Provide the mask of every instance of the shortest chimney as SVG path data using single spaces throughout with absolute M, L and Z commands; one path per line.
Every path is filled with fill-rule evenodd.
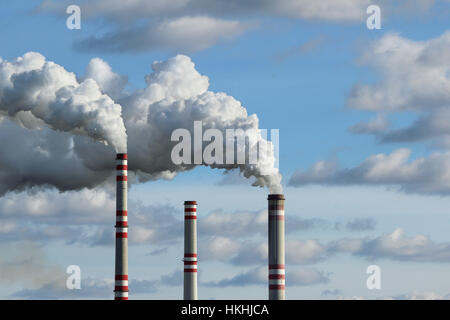
M 268 262 L 269 272 L 268 276 L 269 286 L 269 300 L 285 300 L 285 215 L 284 206 L 285 198 L 283 194 L 270 194 L 268 197 L 268 238 L 269 258 Z
M 185 225 L 184 233 L 185 231 L 184 252 L 184 300 L 198 300 L 197 279 L 197 223 L 196 225 L 197 217 L 197 201 L 184 201 Z

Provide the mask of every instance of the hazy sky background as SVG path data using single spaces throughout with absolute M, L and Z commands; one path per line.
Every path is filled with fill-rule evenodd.
M 183 54 L 191 57 L 199 74 L 209 77 L 209 91 L 224 92 L 241 102 L 250 114 L 257 114 L 261 128 L 280 130 L 280 167 L 286 199 L 286 298 L 292 299 L 381 298 L 448 298 L 450 293 L 450 237 L 450 197 L 450 2 L 445 0 L 388 1 L 342 0 L 222 1 L 218 0 L 134 1 L 129 6 L 120 1 L 21 1 L 9 2 L 0 9 L 0 58 L 10 61 L 31 51 L 38 52 L 82 78 L 91 59 L 99 57 L 109 64 L 114 72 L 128 79 L 124 92 L 133 92 L 146 86 L 145 76 L 152 72 L 152 63 Z M 267 189 L 250 186 L 251 182 L 233 172 L 225 174 L 220 170 L 201 167 L 178 175 L 173 179 L 134 184 L 129 191 L 129 257 L 130 299 L 182 299 L 183 200 L 198 200 L 199 250 L 199 299 L 267 299 L 266 271 Z M 109 299 L 113 298 L 115 199 L 109 186 L 100 185 L 93 190 L 59 192 L 55 189 L 43 187 L 7 193 L 0 198 L 0 299 L 62 298 L 89 298 Z M 5 119 L 0 124 L 9 135 L 0 136 L 2 152 L 15 154 L 26 135 L 19 139 L 14 128 L 17 124 Z M 81 266 L 82 290 L 65 290 L 66 267 L 73 264 Z M 81 30 L 67 30 L 65 9 L 70 3 L 81 6 Z M 366 9 L 371 3 L 381 6 L 382 30 L 368 30 Z M 373 263 L 381 267 L 381 290 L 368 290 L 366 268 Z M 33 161 L 17 152 L 20 162 Z

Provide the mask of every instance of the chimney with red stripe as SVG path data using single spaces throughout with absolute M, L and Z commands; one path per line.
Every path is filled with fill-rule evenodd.
M 197 283 L 197 227 L 196 223 L 197 215 L 197 201 L 184 201 L 185 221 L 185 231 L 184 254 L 184 300 L 198 300 Z
M 269 280 L 269 300 L 285 300 L 285 224 L 284 205 L 285 197 L 281 194 L 270 194 L 268 197 L 268 227 L 269 269 L 268 282 Z
M 116 157 L 116 213 L 116 226 L 115 224 L 116 231 L 115 282 L 115 300 L 128 300 L 128 232 L 127 209 L 127 154 L 123 153 L 118 153 Z

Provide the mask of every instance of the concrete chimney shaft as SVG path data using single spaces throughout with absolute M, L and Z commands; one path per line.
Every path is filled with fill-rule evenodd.
M 285 300 L 285 214 L 284 207 L 285 197 L 281 194 L 270 194 L 268 197 L 268 237 L 269 259 L 268 264 L 269 272 L 268 276 L 269 288 L 269 300 Z
M 119 153 L 116 158 L 116 224 L 115 226 L 116 230 L 115 263 L 115 300 L 128 300 L 128 224 L 127 215 L 127 173 L 128 169 L 127 162 L 127 154 Z
M 197 201 L 184 201 L 185 221 L 185 227 L 184 231 L 185 235 L 184 246 L 184 300 L 198 300 L 197 279 L 197 208 Z

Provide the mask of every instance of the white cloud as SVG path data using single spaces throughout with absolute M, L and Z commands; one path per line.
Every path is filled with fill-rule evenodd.
M 241 247 L 240 243 L 231 239 L 223 237 L 214 237 L 207 241 L 203 241 L 199 244 L 198 253 L 202 260 L 212 260 L 227 261 L 237 253 Z
M 233 286 L 242 287 L 252 285 L 267 286 L 268 272 L 267 267 L 258 267 L 235 275 L 235 276 L 217 281 L 208 282 L 201 284 L 210 287 L 226 287 Z M 288 271 L 286 275 L 286 285 L 290 287 L 299 286 L 308 286 L 327 283 L 329 282 L 328 276 L 318 270 L 310 268 L 296 268 Z
M 308 184 L 353 185 L 363 184 L 372 185 L 392 185 L 397 186 L 402 190 L 408 192 L 431 194 L 448 194 L 450 190 L 449 176 L 450 178 L 449 152 L 435 152 L 427 157 L 421 157 L 408 161 L 412 151 L 408 149 L 398 149 L 389 154 L 380 154 L 372 155 L 356 167 L 340 169 L 336 162 L 330 162 L 320 161 L 307 170 L 295 172 L 290 178 L 289 185 L 294 186 L 300 186 Z
M 334 23 L 349 22 L 362 24 L 367 17 L 366 9 L 371 5 L 376 4 L 381 6 L 384 20 L 390 15 L 404 15 L 413 12 L 423 12 L 431 8 L 434 3 L 430 0 L 416 0 L 414 5 L 397 4 L 387 0 L 328 0 L 281 0 L 277 1 L 267 0 L 177 0 L 167 1 L 155 0 L 151 1 L 141 0 L 128 1 L 112 0 L 85 0 L 77 3 L 82 9 L 83 18 L 87 21 L 102 21 L 103 25 L 107 31 L 101 36 L 88 37 L 76 44 L 78 48 L 85 50 L 122 51 L 137 51 L 167 49 L 188 50 L 201 50 L 209 47 L 226 38 L 233 38 L 246 31 L 258 20 L 268 17 L 321 21 Z M 66 16 L 65 8 L 72 2 L 68 1 L 45 0 L 36 8 L 35 12 L 56 14 L 62 16 Z M 249 24 L 249 18 L 254 20 Z
M 240 17 L 248 15 L 266 15 L 292 18 L 331 21 L 362 21 L 366 16 L 366 8 L 374 2 L 367 0 L 325 0 L 321 1 L 307 0 L 282 0 L 275 2 L 268 0 L 250 0 L 246 1 L 232 0 L 225 1 L 221 0 L 194 0 L 154 1 L 137 0 L 125 2 L 118 0 L 98 0 L 94 1 L 84 1 L 81 5 L 87 18 L 91 19 L 101 16 L 111 21 L 121 23 L 132 21 L 136 19 L 195 15 L 206 14 L 213 16 L 229 16 Z M 66 3 L 60 1 L 46 0 L 41 3 L 37 10 L 62 14 L 62 9 L 67 7 Z
M 365 257 L 372 260 L 380 258 L 403 261 L 430 262 L 450 262 L 450 243 L 445 242 L 441 243 L 437 243 L 433 241 L 428 237 L 420 234 L 412 236 L 407 236 L 402 228 L 397 228 L 392 233 L 379 236 L 375 238 L 349 239 L 341 239 L 328 244 L 328 248 L 329 254 L 334 254 L 340 252 L 344 252 L 351 253 L 357 256 Z
M 288 270 L 286 276 L 286 286 L 308 286 L 318 284 L 325 284 L 330 281 L 329 276 L 315 269 L 309 268 L 297 268 L 292 270 Z
M 412 142 L 436 138 L 447 139 L 450 135 L 450 127 L 448 123 L 450 116 L 448 109 L 450 105 L 450 67 L 448 63 L 450 59 L 450 32 L 448 31 L 433 39 L 422 41 L 413 41 L 396 34 L 388 34 L 373 43 L 367 50 L 361 60 L 365 64 L 370 66 L 380 74 L 380 80 L 374 84 L 358 84 L 354 86 L 348 100 L 348 105 L 353 108 L 365 110 L 402 113 L 412 110 L 419 113 L 418 118 L 411 124 L 404 128 L 390 128 L 387 120 L 379 116 L 374 120 L 366 124 L 360 123 L 350 128 L 350 132 L 375 134 L 379 141 L 384 143 Z
M 446 32 L 439 37 L 425 41 L 413 41 L 396 34 L 387 34 L 372 44 L 361 59 L 362 63 L 369 65 L 381 74 L 381 81 L 374 85 L 356 85 L 353 89 L 348 101 L 351 107 L 359 109 L 379 111 L 379 110 L 392 111 L 410 109 L 414 110 L 427 111 L 440 107 L 448 107 L 450 100 L 450 80 L 448 76 L 450 69 L 448 62 L 450 58 L 449 52 L 450 44 L 450 32 Z
M 109 32 L 100 36 L 94 36 L 86 38 L 76 44 L 76 48 L 86 51 L 100 51 L 117 52 L 132 51 L 137 52 L 150 50 L 165 49 L 188 52 L 203 50 L 225 40 L 230 40 L 236 37 L 250 28 L 253 24 L 241 22 L 234 20 L 227 20 L 203 16 L 189 16 L 177 18 L 169 19 L 156 24 L 154 23 L 149 23 L 142 27 L 133 27 L 113 32 Z
M 302 241 L 292 240 L 290 241 L 286 241 L 286 262 L 289 264 L 310 264 L 315 263 L 322 260 L 326 257 L 326 248 L 320 244 L 317 240 L 306 240 Z
M 382 132 L 389 127 L 389 123 L 386 119 L 386 118 L 380 115 L 377 115 L 377 117 L 367 122 L 361 122 L 354 125 L 349 128 L 349 131 L 353 133 L 360 134 L 374 134 Z
M 235 212 L 231 213 L 218 210 L 219 211 L 214 211 L 203 217 L 198 222 L 199 233 L 206 236 L 210 235 L 230 237 L 249 238 L 258 235 L 265 235 L 267 232 L 268 214 L 267 210 L 263 210 L 256 212 Z M 302 230 L 309 230 L 326 224 L 326 222 L 319 219 L 304 219 L 298 218 L 294 215 L 290 215 L 289 222 L 286 226 L 286 233 L 290 233 Z

